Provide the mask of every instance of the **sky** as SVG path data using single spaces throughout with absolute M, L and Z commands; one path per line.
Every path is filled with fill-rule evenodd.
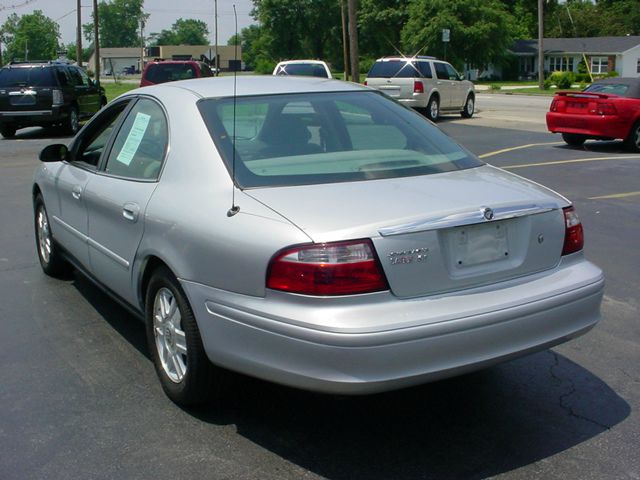
M 144 0 L 144 11 L 150 15 L 147 23 L 145 35 L 154 32 L 159 32 L 163 29 L 169 29 L 178 18 L 203 20 L 207 25 L 210 32 L 210 43 L 213 44 L 214 34 L 214 0 Z M 60 27 L 61 39 L 64 44 L 75 42 L 76 28 L 76 16 L 75 11 L 77 0 L 0 0 L 0 24 L 4 23 L 9 15 L 14 12 L 20 15 L 31 13 L 35 10 L 42 10 L 44 14 L 56 21 Z M 235 3 L 238 17 L 238 31 L 254 22 L 250 14 L 252 7 L 252 0 L 218 0 L 218 43 L 225 46 L 227 41 L 234 33 L 234 25 L 233 6 Z M 82 23 L 91 22 L 92 0 L 81 0 L 82 9 Z M 179 4 L 185 6 L 180 9 Z

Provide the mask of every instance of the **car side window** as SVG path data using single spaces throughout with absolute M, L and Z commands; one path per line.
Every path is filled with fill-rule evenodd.
M 445 64 L 449 80 L 459 80 L 459 75 L 457 71 L 450 65 L 449 64 Z
M 119 119 L 129 102 L 126 101 L 118 103 L 112 107 L 106 110 L 90 124 L 88 128 L 78 140 L 80 144 L 74 155 L 73 163 L 92 169 L 96 169 L 107 144 Z
M 199 64 L 200 68 L 202 77 L 212 77 L 213 75 L 213 73 L 211 69 L 208 65 L 204 63 L 201 63 Z
M 79 73 L 77 69 L 73 68 L 69 68 L 68 71 L 70 79 L 70 84 L 74 86 L 82 86 L 83 84 L 83 80 Z
M 67 86 L 71 83 L 70 82 L 67 70 L 64 68 L 56 68 L 55 70 L 56 76 L 58 80 L 59 85 L 63 87 Z
M 166 117 L 161 107 L 154 101 L 147 99 L 141 99 L 132 108 L 123 123 L 115 139 L 106 163 L 105 172 L 112 175 L 139 180 L 156 180 L 159 175 L 166 152 L 168 141 L 168 131 Z
M 417 62 L 418 68 L 423 78 L 432 78 L 432 72 L 429 63 L 425 62 Z
M 439 79 L 449 79 L 449 75 L 445 64 L 437 62 L 438 63 L 434 63 L 435 68 L 438 80 Z
M 91 84 L 91 81 L 87 74 L 84 70 L 78 68 L 74 69 L 77 71 L 81 79 L 82 83 L 82 85 L 86 86 Z

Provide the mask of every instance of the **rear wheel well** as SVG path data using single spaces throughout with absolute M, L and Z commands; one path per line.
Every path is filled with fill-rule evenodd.
M 151 256 L 146 259 L 143 269 L 143 271 L 140 282 L 138 294 L 139 302 L 144 312 L 145 307 L 146 291 L 152 276 L 155 271 L 159 268 L 163 267 L 171 271 L 167 264 L 158 257 L 154 256 Z
M 41 195 L 41 191 L 38 185 L 36 184 L 34 184 L 32 188 L 32 198 L 34 202 L 35 200 L 35 198 L 39 195 Z

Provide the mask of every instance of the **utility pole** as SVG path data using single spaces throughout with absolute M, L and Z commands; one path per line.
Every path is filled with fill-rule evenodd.
M 350 55 L 352 79 L 353 82 L 359 83 L 359 60 L 358 43 L 357 20 L 357 0 L 348 0 L 349 41 L 350 45 Z
M 95 76 L 97 84 L 100 85 L 100 59 L 99 36 L 99 20 L 98 5 L 97 0 L 93 0 L 93 6 L 94 28 L 94 47 L 95 69 Z
M 539 88 L 542 90 L 544 87 L 544 50 L 543 45 L 544 23 L 543 0 L 538 0 L 538 76 Z
M 28 38 L 26 38 L 25 41 L 25 62 L 28 61 Z
M 77 0 L 76 12 L 77 14 L 76 42 L 76 56 L 77 60 L 76 61 L 78 66 L 82 68 L 82 48 L 81 15 L 81 0 Z
M 218 62 L 219 64 L 218 49 L 218 21 L 217 4 L 217 0 L 214 0 L 214 25 L 215 29 L 214 34 L 214 40 L 215 70 L 215 76 L 219 76 L 219 67 Z M 237 42 L 237 37 L 236 40 Z
M 142 73 L 144 69 L 145 44 L 144 39 L 144 31 L 145 23 L 144 16 L 140 16 L 140 46 L 141 50 L 140 61 L 140 73 Z
M 340 0 L 341 17 L 342 33 L 343 52 L 344 74 L 344 80 L 347 81 L 349 80 L 349 52 L 346 20 L 346 14 L 344 0 Z

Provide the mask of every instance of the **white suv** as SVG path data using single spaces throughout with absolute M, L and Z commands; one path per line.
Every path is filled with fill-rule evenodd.
M 450 64 L 432 57 L 420 56 L 408 58 L 396 56 L 380 58 L 376 61 L 367 75 L 365 84 L 381 91 L 405 105 L 416 109 L 433 121 L 437 120 L 441 112 L 458 112 L 467 119 L 473 115 L 475 104 L 475 92 L 473 83 L 464 79 Z

